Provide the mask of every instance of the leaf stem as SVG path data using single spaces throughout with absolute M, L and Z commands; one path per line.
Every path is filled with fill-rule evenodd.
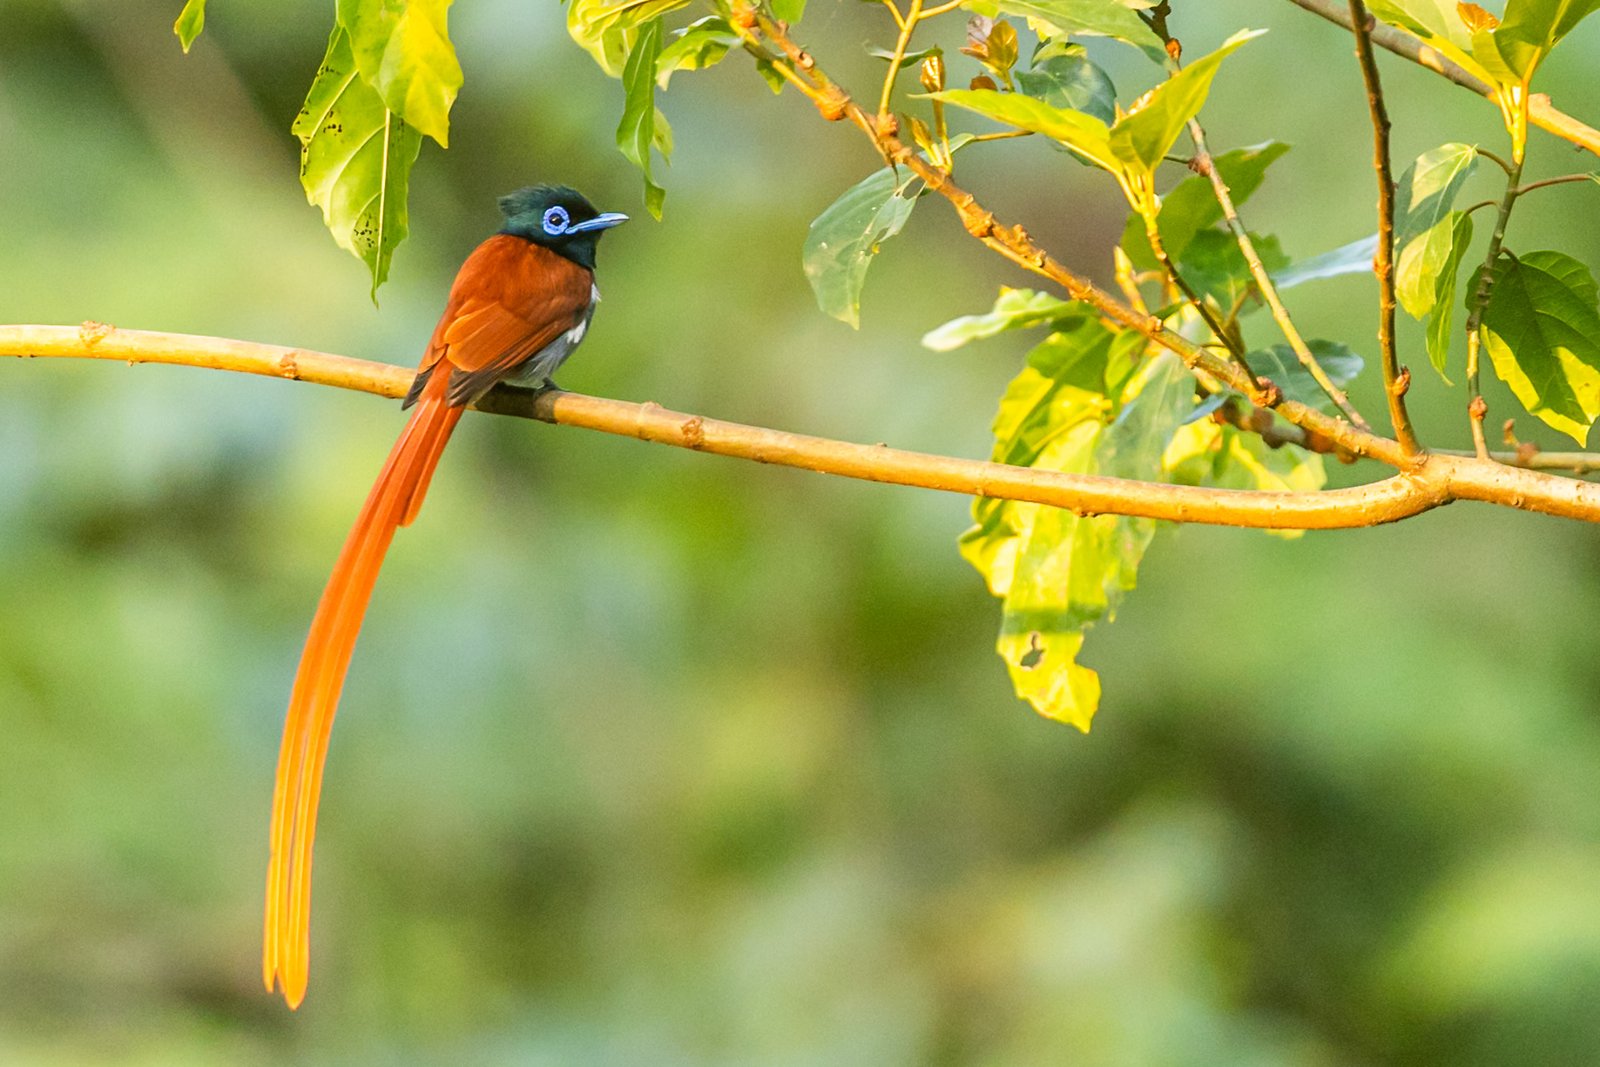
M 1371 40 L 1372 17 L 1368 14 L 1363 0 L 1348 0 L 1359 63 L 1362 71 L 1374 134 L 1373 164 L 1378 186 L 1378 245 L 1373 265 L 1380 289 L 1379 339 L 1382 369 L 1391 422 L 1398 442 L 1407 455 L 1417 454 L 1419 446 L 1405 401 L 1411 375 L 1399 366 L 1395 338 L 1396 303 L 1394 255 L 1395 231 L 1395 191 L 1390 158 L 1390 124 Z

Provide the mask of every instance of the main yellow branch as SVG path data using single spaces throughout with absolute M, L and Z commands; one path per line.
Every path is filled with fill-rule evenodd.
M 1405 473 L 1362 487 L 1305 493 L 1258 492 L 1197 488 L 1058 472 L 839 441 L 728 422 L 672 411 L 653 403 L 634 403 L 558 391 L 539 393 L 501 387 L 478 404 L 480 410 L 633 437 L 677 447 L 859 479 L 1055 506 L 1086 514 L 1122 514 L 1174 521 L 1261 528 L 1322 529 L 1365 527 L 1403 519 L 1456 499 L 1471 499 L 1588 521 L 1600 521 L 1600 486 L 1471 457 L 1429 455 Z M 117 329 L 94 322 L 78 326 L 0 326 L 0 356 L 85 358 L 201 367 L 316 383 L 398 399 L 407 391 L 414 373 L 406 368 L 306 350 L 229 339 Z
M 1277 493 L 1197 488 L 1055 472 L 846 442 L 721 421 L 668 410 L 654 403 L 633 403 L 552 390 L 541 394 L 502 387 L 477 404 L 480 410 L 612 433 L 705 452 L 853 478 L 1057 506 L 1081 513 L 1113 513 L 1177 521 L 1264 528 L 1317 529 L 1371 526 L 1415 515 L 1448 500 L 1440 484 L 1403 475 L 1358 488 L 1308 493 Z M 396 398 L 405 395 L 414 373 L 406 368 L 306 350 L 227 339 L 117 329 L 92 322 L 79 326 L 0 326 L 0 356 L 94 358 L 131 363 L 160 363 L 202 367 L 304 381 Z

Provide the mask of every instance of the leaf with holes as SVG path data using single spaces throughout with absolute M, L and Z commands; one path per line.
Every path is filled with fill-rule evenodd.
M 182 50 L 187 54 L 193 42 L 204 30 L 206 0 L 187 0 L 174 24 L 174 32 L 179 39 Z
M 1412 317 L 1421 319 L 1433 309 L 1437 289 L 1436 280 L 1450 255 L 1455 222 L 1453 207 L 1457 194 L 1477 164 L 1478 156 L 1475 146 L 1451 142 L 1422 154 L 1401 176 L 1396 189 L 1395 285 L 1399 302 Z
M 1585 264 L 1560 252 L 1538 251 L 1516 259 L 1507 257 L 1495 266 L 1490 296 L 1480 327 L 1482 343 L 1490 355 L 1496 374 L 1505 381 L 1529 412 L 1583 445 L 1600 410 L 1600 320 L 1596 283 Z
M 883 167 L 841 195 L 811 223 L 802 253 L 804 271 L 823 312 L 859 329 L 859 303 L 867 269 L 883 242 L 899 232 L 909 218 L 917 196 L 905 194 L 916 178 L 910 171 Z
M 447 10 L 452 0 L 337 0 L 337 19 L 349 36 L 351 50 L 362 79 L 376 91 L 390 111 L 444 147 L 448 144 L 449 113 L 462 83 L 462 72 L 447 31 Z
M 292 130 L 301 142 L 301 179 L 309 201 L 322 210 L 325 223 L 338 244 L 366 262 L 372 275 L 372 294 L 386 280 L 394 249 L 406 238 L 408 226 L 406 205 L 409 174 L 420 148 L 421 134 L 386 108 L 378 94 L 360 78 L 345 29 L 337 25 L 330 37 L 327 51 Z
M 1100 700 L 1096 673 L 1076 662 L 1087 628 L 1111 617 L 1122 598 L 1135 584 L 1137 568 L 1156 527 L 1152 520 L 1113 516 L 1081 517 L 1067 510 L 1020 502 L 979 500 L 974 503 L 975 527 L 962 537 L 961 552 L 984 576 L 990 591 L 1004 601 L 997 650 L 1006 662 L 1018 696 L 1029 701 L 1040 714 L 1087 730 Z M 1177 358 L 1165 353 L 1146 363 L 1117 405 L 1099 391 L 1113 342 L 1110 333 L 1091 319 L 1077 329 L 1057 336 L 1030 356 L 1029 365 L 1008 390 L 996 420 L 995 459 L 1048 470 L 1159 480 L 1168 443 L 1194 405 L 1194 382 Z

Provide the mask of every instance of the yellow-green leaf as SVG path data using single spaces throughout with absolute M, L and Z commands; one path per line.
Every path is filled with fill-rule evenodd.
M 1400 303 L 1411 316 L 1421 319 L 1433 309 L 1438 287 L 1436 281 L 1452 251 L 1455 222 L 1453 207 L 1458 191 L 1477 165 L 1478 153 L 1473 145 L 1449 143 L 1420 155 L 1403 174 L 1396 186 L 1396 292 Z
M 1131 111 L 1113 126 L 1109 137 L 1111 150 L 1120 160 L 1152 172 L 1169 152 L 1189 120 L 1197 115 L 1205 102 L 1211 85 L 1223 60 L 1242 45 L 1266 31 L 1242 31 L 1231 37 L 1215 51 L 1193 62 L 1136 101 Z
M 665 194 L 664 189 L 653 181 L 651 152 L 654 145 L 665 155 L 670 152 L 670 136 L 657 138 L 658 113 L 655 105 L 656 73 L 663 32 L 662 20 L 656 17 L 641 29 L 626 62 L 622 79 L 625 92 L 625 109 L 615 137 L 622 154 L 639 168 L 644 179 L 646 207 L 654 218 L 660 219 Z
M 1428 318 L 1426 333 L 1426 346 L 1431 364 L 1448 385 L 1451 381 L 1446 373 L 1450 344 L 1457 285 L 1460 266 L 1471 242 L 1473 231 L 1472 217 L 1464 212 L 1454 212 L 1451 228 L 1451 243 L 1449 252 L 1435 279 L 1435 295 L 1434 304 Z
M 178 36 L 183 51 L 187 54 L 193 42 L 200 34 L 204 28 L 206 0 L 187 0 L 174 25 L 174 33 Z
M 364 261 L 371 271 L 373 295 L 386 279 L 394 250 L 406 236 L 408 224 L 406 205 L 409 173 L 421 146 L 421 134 L 387 108 L 376 92 L 360 78 L 344 27 L 336 26 L 329 40 L 327 51 L 292 130 L 301 142 L 301 180 L 309 201 L 322 210 L 324 221 L 337 243 Z
M 374 89 L 391 112 L 444 147 L 448 144 L 449 111 L 462 84 L 462 72 L 447 31 L 447 10 L 452 0 L 337 0 L 338 21 L 350 38 L 350 49 L 363 80 Z
M 948 351 L 1006 331 L 1056 323 L 1085 316 L 1087 311 L 1084 305 L 1069 302 L 1044 292 L 1003 287 L 992 310 L 986 314 L 964 316 L 951 320 L 924 335 L 920 342 L 926 347 L 938 351 Z
M 1055 107 L 1031 96 L 988 89 L 954 89 L 932 94 L 933 98 L 973 111 L 1012 127 L 1041 134 L 1057 141 L 1087 159 L 1115 173 L 1122 169 L 1122 164 L 1111 150 L 1109 128 L 1100 119 L 1078 111 Z
M 569 0 L 567 23 L 570 36 L 592 56 L 604 72 L 613 77 L 622 77 L 628 57 L 632 52 L 640 27 L 661 16 L 686 6 L 690 0 Z

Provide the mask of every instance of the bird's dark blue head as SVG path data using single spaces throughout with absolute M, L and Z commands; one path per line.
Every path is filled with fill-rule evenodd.
M 518 190 L 499 199 L 499 206 L 507 222 L 500 232 L 516 236 L 546 247 L 589 270 L 594 270 L 597 242 L 603 231 L 628 220 L 628 216 L 620 213 L 601 213 L 583 196 L 570 187 L 555 185 L 538 185 Z

